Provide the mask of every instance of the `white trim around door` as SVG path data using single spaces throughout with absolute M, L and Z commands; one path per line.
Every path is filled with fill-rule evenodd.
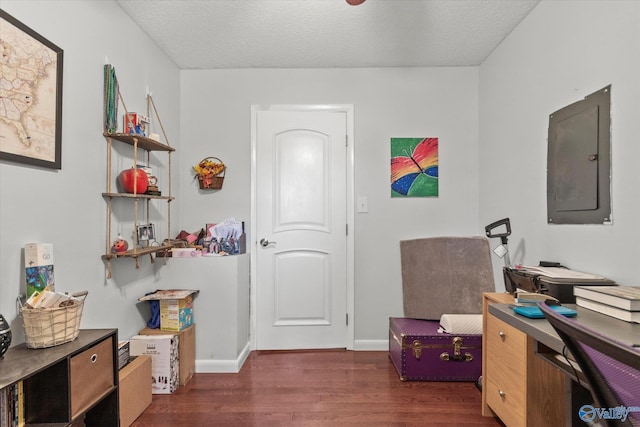
M 257 116 L 259 111 L 323 112 L 345 112 L 347 119 L 347 169 L 346 173 L 347 241 L 347 298 L 346 302 L 348 322 L 347 327 L 347 334 L 344 345 L 348 350 L 354 350 L 355 297 L 354 282 L 354 236 L 355 232 L 354 185 L 355 180 L 354 173 L 354 106 L 350 104 L 326 105 L 292 105 L 251 105 L 251 221 L 249 227 L 247 246 L 252 254 L 256 253 L 258 242 L 258 236 L 254 233 L 257 220 L 256 201 L 257 197 L 256 190 L 257 186 L 256 179 L 257 145 Z M 251 310 L 250 329 L 250 341 L 252 349 L 256 349 L 256 308 L 257 304 L 255 287 L 257 270 L 255 256 L 251 256 L 250 261 L 251 286 L 250 297 Z

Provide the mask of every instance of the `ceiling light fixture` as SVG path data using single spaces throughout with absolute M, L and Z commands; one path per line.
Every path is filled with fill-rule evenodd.
M 366 0 L 346 0 L 346 2 L 350 5 L 354 6 L 362 4 Z

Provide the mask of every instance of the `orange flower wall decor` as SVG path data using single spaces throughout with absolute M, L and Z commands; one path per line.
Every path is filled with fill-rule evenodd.
M 197 178 L 201 189 L 218 189 L 222 188 L 226 167 L 222 161 L 215 157 L 207 157 L 199 162 L 193 169 Z

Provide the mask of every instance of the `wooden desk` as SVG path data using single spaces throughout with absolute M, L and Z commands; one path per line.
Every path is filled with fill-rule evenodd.
M 535 339 L 497 316 L 489 309 L 498 304 L 513 304 L 514 300 L 512 294 L 483 293 L 483 345 L 482 412 L 483 416 L 498 416 L 507 427 L 534 426 L 548 427 L 565 425 L 565 386 L 566 378 L 563 372 L 545 362 L 537 356 Z
M 571 304 L 563 304 L 563 306 L 575 309 L 578 313 L 575 318 L 576 322 L 583 325 L 630 347 L 639 344 L 640 338 L 640 324 L 623 321 L 600 313 Z M 546 319 L 531 319 L 515 314 L 509 304 L 492 304 L 489 308 L 489 313 L 522 331 L 536 340 L 559 353 L 563 353 L 564 343 Z
M 564 425 L 571 426 L 577 419 L 577 408 L 583 403 L 589 403 L 590 397 L 587 391 L 570 380 L 575 379 L 574 371 L 555 354 L 563 354 L 564 344 L 551 325 L 544 319 L 531 319 L 515 314 L 509 305 L 513 303 L 513 297 L 509 294 L 484 293 L 483 301 L 483 416 L 498 415 L 508 427 L 522 425 L 533 426 Z M 640 324 L 626 322 L 570 304 L 565 305 L 578 311 L 576 320 L 580 323 L 629 346 L 636 344 L 640 333 Z M 520 401 L 515 400 L 521 417 L 514 417 L 509 408 L 514 405 L 501 405 L 515 394 L 502 396 L 496 389 L 485 385 L 499 383 L 506 377 L 501 372 L 510 372 L 510 379 L 514 374 L 526 379 Z M 507 351 L 517 339 L 526 339 L 525 364 L 518 365 L 517 360 L 501 359 L 498 350 Z M 501 370 L 492 372 L 491 366 L 500 366 Z M 516 374 L 519 365 L 522 371 Z M 491 393 L 497 393 L 498 399 Z

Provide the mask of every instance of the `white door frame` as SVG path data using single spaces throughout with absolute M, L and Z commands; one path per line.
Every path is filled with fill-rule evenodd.
M 255 284 L 256 286 L 257 268 L 255 255 L 257 248 L 257 237 L 255 233 L 255 224 L 257 224 L 256 197 L 257 184 L 256 179 L 257 139 L 257 115 L 259 111 L 323 112 L 346 112 L 347 121 L 346 125 L 348 146 L 347 147 L 346 193 L 347 225 L 348 229 L 346 257 L 347 277 L 346 276 L 347 295 L 346 308 L 348 317 L 347 334 L 345 345 L 347 349 L 354 350 L 354 326 L 355 320 L 354 305 L 354 236 L 355 232 L 354 215 L 354 106 L 350 104 L 338 104 L 322 105 L 318 104 L 304 105 L 284 104 L 282 105 L 251 105 L 251 220 L 249 238 L 247 245 L 251 252 L 250 261 L 251 286 L 250 295 L 250 339 L 251 349 L 256 349 L 256 310 L 257 302 Z

